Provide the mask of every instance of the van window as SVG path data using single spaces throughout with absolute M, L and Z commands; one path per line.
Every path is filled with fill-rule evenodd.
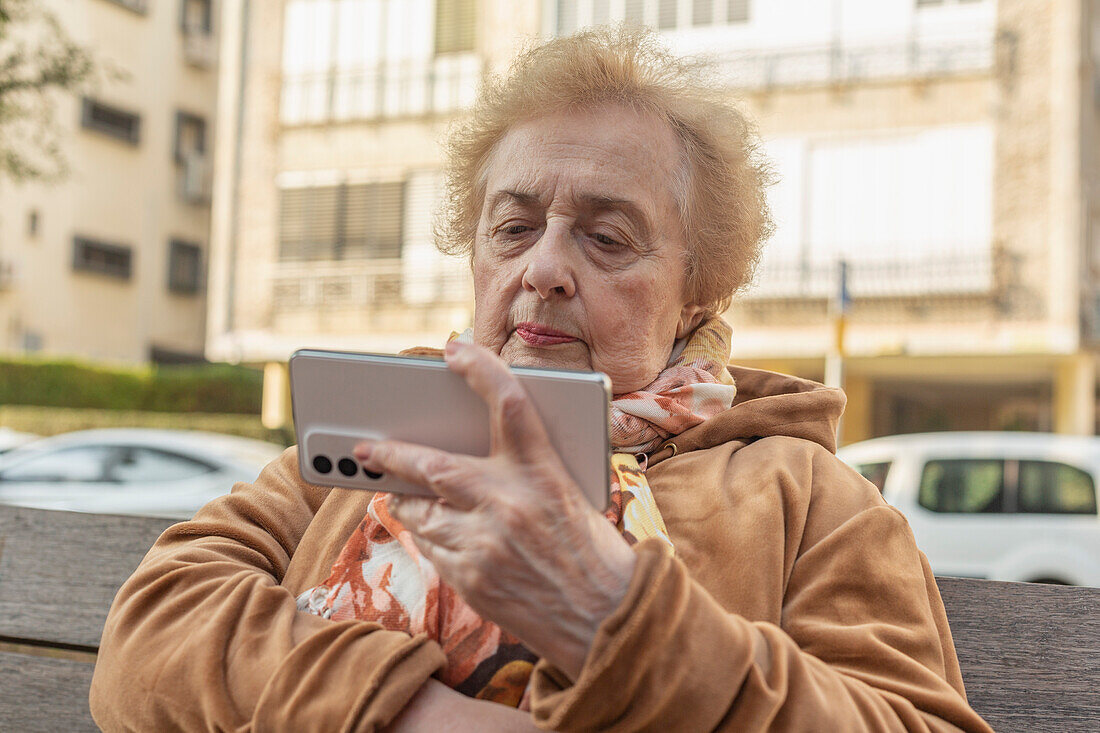
M 885 482 L 892 463 L 888 461 L 887 462 L 867 463 L 856 466 L 856 470 L 865 478 L 875 485 L 881 493 L 884 491 Z
M 1004 462 L 999 460 L 946 459 L 929 461 L 925 466 L 922 474 L 918 497 L 919 505 L 931 511 L 945 513 L 999 513 L 1004 511 Z
M 1089 474 L 1075 467 L 1062 463 L 1042 461 L 1021 461 L 1019 473 L 1018 511 L 1029 513 L 1075 514 L 1097 514 L 1097 504 L 1094 482 Z

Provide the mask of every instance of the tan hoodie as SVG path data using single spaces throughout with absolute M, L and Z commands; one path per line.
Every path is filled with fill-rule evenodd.
M 945 613 L 931 572 L 902 515 L 885 503 L 875 488 L 833 456 L 835 427 L 845 401 L 841 392 L 782 375 L 731 367 L 739 392 L 733 408 L 686 432 L 650 459 L 648 478 L 676 549 L 674 556 L 653 540 L 639 544 L 636 570 L 627 597 L 601 627 L 577 681 L 540 662 L 533 681 L 533 716 L 542 726 L 565 730 L 745 731 L 990 730 L 967 705 Z M 296 450 L 289 449 L 251 484 L 243 484 L 164 533 L 118 594 L 109 613 L 90 695 L 93 718 L 106 730 L 224 729 L 370 731 L 392 719 L 445 660 L 436 642 L 356 621 L 334 622 L 296 611 L 295 595 L 324 580 L 348 536 L 366 513 L 369 493 L 310 486 L 298 476 Z

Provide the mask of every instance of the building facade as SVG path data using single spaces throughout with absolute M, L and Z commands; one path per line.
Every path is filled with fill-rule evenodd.
M 1096 75 L 1100 21 L 1097 3 L 1045 0 L 416 0 L 237 0 L 226 3 L 219 129 L 237 131 L 218 140 L 207 353 L 213 358 L 268 363 L 267 420 L 286 420 L 284 359 L 306 345 L 381 351 L 438 342 L 471 322 L 471 296 L 465 263 L 445 260 L 432 247 L 431 219 L 440 192 L 441 138 L 448 124 L 470 104 L 480 76 L 504 65 L 525 42 L 608 22 L 639 23 L 656 28 L 673 51 L 713 58 L 724 86 L 755 116 L 778 179 L 769 196 L 776 225 L 753 284 L 733 305 L 734 361 L 842 383 L 850 396 L 842 433 L 845 442 L 891 433 L 941 429 L 1029 429 L 1092 434 L 1096 429 L 1096 343 L 1100 335 L 1100 204 L 1094 179 L 1099 169 Z
M 217 0 L 53 0 L 45 3 L 72 39 L 93 52 L 99 71 L 84 93 L 57 99 L 56 124 L 69 175 L 57 183 L 0 183 L 0 355 L 37 354 L 129 362 L 198 360 L 204 358 L 206 310 L 206 275 L 210 219 L 211 153 L 217 91 Z

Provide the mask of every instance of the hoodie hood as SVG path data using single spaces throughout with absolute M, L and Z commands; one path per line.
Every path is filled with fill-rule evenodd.
M 676 455 L 734 441 L 750 442 L 763 437 L 780 436 L 799 438 L 815 442 L 835 454 L 837 425 L 846 403 L 846 398 L 842 390 L 825 386 L 813 381 L 768 371 L 735 366 L 728 366 L 737 388 L 737 395 L 729 409 L 671 438 L 649 457 L 649 466 Z

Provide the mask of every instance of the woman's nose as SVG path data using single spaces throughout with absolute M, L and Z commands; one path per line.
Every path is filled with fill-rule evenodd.
M 571 263 L 572 249 L 572 234 L 568 227 L 549 224 L 538 242 L 528 251 L 528 258 L 522 281 L 523 287 L 536 292 L 545 300 L 555 294 L 571 298 L 576 292 L 575 274 Z

